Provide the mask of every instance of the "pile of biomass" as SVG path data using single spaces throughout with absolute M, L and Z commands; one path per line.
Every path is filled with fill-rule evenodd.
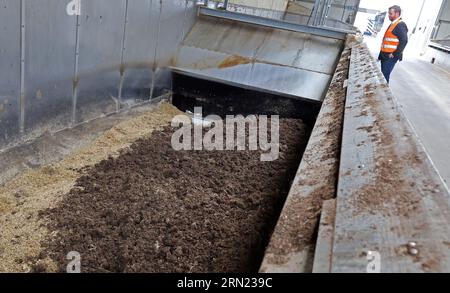
M 90 167 L 106 159 L 110 156 L 117 157 L 121 151 L 128 148 L 132 143 L 141 138 L 148 138 L 154 130 L 161 129 L 169 124 L 173 117 L 182 113 L 178 109 L 166 102 L 162 102 L 151 109 L 118 123 L 95 139 L 92 143 L 82 145 L 58 162 L 36 169 L 24 172 L 0 187 L 0 272 L 29 272 L 32 268 L 35 260 L 39 255 L 42 249 L 41 244 L 53 232 L 48 230 L 39 213 L 44 210 L 55 207 L 74 186 L 79 177 L 86 174 Z M 49 259 L 41 259 L 40 266 L 45 265 L 49 269 L 55 267 L 54 263 Z M 89 124 L 86 124 L 86 131 L 83 127 L 72 130 L 90 136 Z
M 162 130 L 153 132 L 151 137 L 138 140 L 118 156 L 104 160 L 94 166 L 83 176 L 77 179 L 75 186 L 62 199 L 57 206 L 40 213 L 52 234 L 43 243 L 44 250 L 39 259 L 52 259 L 59 271 L 65 271 L 67 264 L 66 256 L 71 250 L 81 253 L 81 272 L 254 272 L 258 270 L 261 260 L 306 146 L 308 133 L 302 120 L 280 119 L 280 159 L 270 162 L 261 162 L 260 157 L 262 151 L 175 151 L 170 144 L 174 129 L 167 127 Z M 35 261 L 34 271 L 48 271 L 53 270 L 40 261 Z

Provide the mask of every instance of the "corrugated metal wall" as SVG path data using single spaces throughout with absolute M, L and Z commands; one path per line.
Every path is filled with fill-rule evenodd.
M 115 112 L 159 96 L 171 88 L 171 77 L 168 66 L 174 64 L 174 58 L 182 41 L 197 19 L 195 0 L 0 0 L 0 150 L 24 140 L 33 138 L 47 131 L 54 132 L 103 115 Z M 285 12 L 265 9 L 274 14 L 260 16 L 282 18 Z M 255 3 L 274 3 L 278 0 L 255 1 Z M 347 0 L 346 4 L 360 1 Z M 283 0 L 282 7 L 287 3 Z
M 19 111 L 20 81 L 20 58 L 21 54 L 20 45 L 20 1 L 14 0 L 2 0 L 0 6 L 0 96 L 0 146 L 7 141 L 18 134 L 19 130 Z
M 166 89 L 170 88 L 170 77 L 166 68 L 171 62 L 181 41 L 196 21 L 195 0 L 0 0 L 0 150 L 22 139 L 30 138 L 47 131 L 56 131 L 93 118 L 125 108 L 129 105 L 148 100 L 159 95 Z M 69 15 L 67 9 L 68 5 L 78 3 L 81 8 L 80 15 Z

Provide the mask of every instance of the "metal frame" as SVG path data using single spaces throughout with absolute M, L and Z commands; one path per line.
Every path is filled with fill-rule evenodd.
M 354 32 L 345 30 L 330 28 L 322 28 L 291 23 L 278 20 L 245 14 L 242 14 L 228 11 L 224 11 L 200 7 L 199 12 L 200 15 L 232 20 L 257 25 L 281 29 L 314 35 L 341 40 L 345 40 L 348 34 Z

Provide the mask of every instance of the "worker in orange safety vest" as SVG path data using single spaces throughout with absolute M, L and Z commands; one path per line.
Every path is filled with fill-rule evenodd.
M 389 84 L 390 81 L 390 76 L 395 66 L 398 61 L 402 61 L 403 57 L 403 52 L 408 42 L 408 29 L 406 23 L 403 22 L 401 16 L 401 7 L 396 5 L 389 8 L 389 18 L 392 23 L 391 24 L 384 35 L 380 53 L 379 58 L 381 62 L 381 67 L 383 74 Z

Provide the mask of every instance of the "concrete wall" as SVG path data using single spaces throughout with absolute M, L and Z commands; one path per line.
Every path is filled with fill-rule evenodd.
M 69 127 L 75 124 L 126 108 L 130 105 L 149 100 L 170 87 L 170 76 L 166 68 L 171 62 L 181 41 L 189 31 L 196 19 L 195 0 L 0 0 L 0 45 L 0 150 L 19 141 L 35 137 L 46 131 L 55 131 Z M 80 2 L 80 9 L 67 9 L 68 4 Z M 71 4 L 69 8 L 78 8 Z

